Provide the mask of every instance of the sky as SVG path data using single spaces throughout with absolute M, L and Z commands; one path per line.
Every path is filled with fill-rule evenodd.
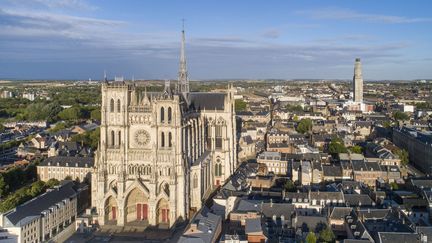
M 347 1 L 331 0 L 280 1 L 272 0 L 221 0 L 215 1 L 139 0 L 0 0 L 0 79 L 101 79 L 105 69 L 109 78 L 122 75 L 127 79 L 177 79 L 182 23 L 185 18 L 186 47 L 189 75 L 190 80 L 228 79 L 352 79 L 354 62 L 356 56 L 362 59 L 364 80 L 404 80 L 432 78 L 432 1 L 377 0 Z

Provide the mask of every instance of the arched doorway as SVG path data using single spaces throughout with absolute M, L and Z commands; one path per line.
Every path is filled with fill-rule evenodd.
M 140 190 L 138 188 L 134 188 L 129 194 L 126 199 L 125 213 L 126 215 L 126 223 L 135 222 L 147 221 L 148 219 L 148 197 Z
M 163 198 L 159 200 L 159 201 L 156 208 L 157 210 L 157 224 L 162 225 L 169 225 L 169 204 L 167 200 Z
M 115 198 L 111 196 L 109 196 L 105 202 L 105 219 L 108 224 L 111 223 L 116 224 L 117 216 L 118 218 L 118 206 L 117 202 Z

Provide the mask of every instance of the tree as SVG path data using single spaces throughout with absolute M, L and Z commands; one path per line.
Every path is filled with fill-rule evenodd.
M 62 111 L 58 114 L 58 117 L 63 120 L 75 121 L 81 118 L 81 112 L 80 108 L 76 107 L 72 107 L 67 109 L 66 109 Z
M 31 197 L 35 197 L 40 194 L 45 190 L 46 184 L 42 181 L 38 181 L 34 183 L 33 183 L 30 188 L 29 191 L 30 191 L 29 193 Z
M 409 120 L 409 118 L 410 118 L 408 114 L 400 111 L 397 111 L 393 113 L 393 115 L 394 119 L 398 121 L 402 121 Z
M 315 243 L 317 242 L 317 238 L 314 232 L 309 232 L 306 238 L 306 243 Z
M 56 179 L 53 178 L 49 179 L 46 183 L 47 187 L 50 188 L 51 188 L 60 184 L 60 182 Z
M 307 118 L 308 119 L 302 119 L 298 124 L 296 128 L 297 132 L 304 134 L 305 133 L 309 132 L 312 128 L 312 120 Z
M 335 236 L 333 232 L 329 227 L 325 227 L 325 228 L 321 230 L 319 234 L 319 238 L 321 242 L 328 242 L 326 243 L 334 242 L 335 240 Z
M 334 137 L 329 144 L 328 150 L 330 154 L 334 154 L 345 153 L 347 152 L 347 149 L 344 144 L 343 140 L 337 137 Z
M 95 130 L 83 133 L 84 134 L 79 134 L 75 135 L 72 137 L 72 141 L 82 143 L 83 145 L 91 147 L 94 151 L 97 148 L 99 140 L 100 134 L 100 129 L 99 127 L 95 129 Z
M 353 153 L 362 154 L 363 148 L 361 146 L 357 145 L 356 145 L 352 147 L 351 146 L 350 151 Z
M 54 128 L 50 129 L 50 132 L 57 132 L 66 128 L 67 126 L 65 122 L 60 122 L 56 124 Z
M 383 124 L 383 127 L 386 128 L 390 128 L 392 125 L 393 124 L 389 121 L 385 121 Z
M 296 187 L 292 180 L 287 180 L 284 185 L 284 189 L 289 192 L 294 192 L 296 191 Z
M 303 108 L 299 105 L 293 105 L 288 104 L 285 108 L 289 111 L 294 112 L 298 112 L 303 111 Z
M 407 150 L 403 149 L 399 149 L 395 151 L 395 153 L 399 158 L 401 160 L 401 164 L 405 166 L 408 165 L 409 161 L 409 154 Z
M 72 177 L 69 175 L 65 177 L 64 180 L 72 180 Z
M 0 133 L 3 133 L 6 129 L 3 124 L 0 124 Z
M 238 99 L 236 99 L 235 102 L 235 111 L 237 112 L 241 111 L 245 111 L 247 106 L 247 103 L 245 101 Z
M 399 185 L 395 182 L 391 182 L 390 185 L 391 189 L 394 190 L 398 190 L 399 189 Z
M 101 112 L 100 108 L 99 108 L 92 110 L 90 114 L 90 118 L 93 120 L 95 120 L 100 121 L 101 119 Z
M 6 195 L 6 194 L 9 190 L 9 185 L 6 183 L 4 178 L 3 175 L 0 174 L 0 196 L 2 197 Z

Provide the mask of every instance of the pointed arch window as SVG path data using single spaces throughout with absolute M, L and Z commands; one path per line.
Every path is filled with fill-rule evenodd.
M 120 147 L 121 143 L 121 139 L 122 141 L 121 136 L 121 131 L 118 131 L 118 144 Z
M 218 163 L 215 165 L 215 176 L 221 176 L 222 174 L 222 164 Z
M 215 145 L 216 149 L 222 149 L 222 126 L 220 125 L 216 125 L 215 130 Z
M 117 112 L 120 112 L 121 110 L 121 102 L 119 98 L 117 101 Z
M 172 108 L 170 107 L 168 107 L 168 115 L 167 113 L 168 117 L 168 123 L 171 123 L 172 119 Z
M 114 147 L 115 145 L 115 132 L 113 131 L 111 131 L 111 146 Z
M 114 99 L 111 99 L 110 102 L 110 112 L 114 112 L 114 106 L 115 108 Z
M 160 122 L 164 122 L 165 118 L 165 113 L 164 115 L 165 111 L 164 107 L 161 107 L 160 112 Z
M 172 134 L 170 131 L 168 134 L 168 146 L 171 147 L 172 147 Z
M 161 134 L 161 147 L 165 147 L 165 134 L 163 131 Z

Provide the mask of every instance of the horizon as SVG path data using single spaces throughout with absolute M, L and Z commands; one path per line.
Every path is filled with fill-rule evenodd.
M 0 61 L 0 80 L 100 80 L 105 69 L 110 77 L 123 76 L 127 79 L 154 80 L 177 80 L 182 24 L 181 19 L 185 18 L 186 44 L 186 55 L 190 81 L 215 80 L 352 80 L 355 58 L 362 59 L 364 81 L 412 81 L 432 78 L 431 64 L 432 34 L 424 30 L 431 28 L 432 16 L 428 10 L 432 5 L 430 1 L 418 1 L 414 3 L 399 1 L 376 1 L 349 2 L 330 1 L 284 2 L 273 1 L 264 3 L 256 1 L 244 2 L 219 1 L 215 3 L 170 1 L 147 2 L 133 1 L 125 2 L 88 0 L 45 0 L 23 1 L 0 0 L 0 27 L 4 34 L 0 39 L 0 52 L 3 57 Z

